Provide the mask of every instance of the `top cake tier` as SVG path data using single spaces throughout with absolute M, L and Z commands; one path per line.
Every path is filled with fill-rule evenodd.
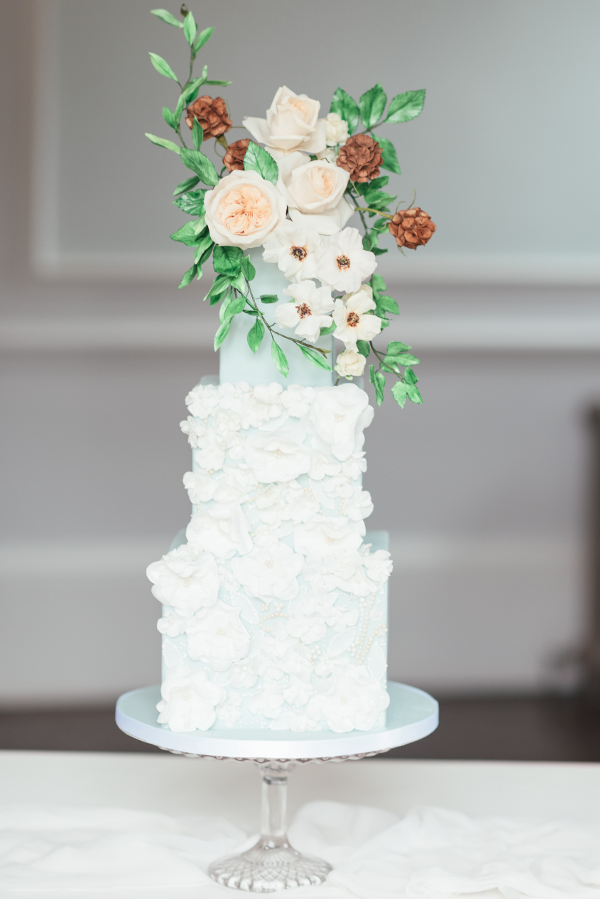
M 276 382 L 286 386 L 293 384 L 305 386 L 332 386 L 333 372 L 313 367 L 298 351 L 288 354 L 289 373 L 287 378 L 278 372 L 273 363 L 271 356 L 270 341 L 264 340 L 255 354 L 247 343 L 247 335 L 250 325 L 247 315 L 237 315 L 233 319 L 228 337 L 220 348 L 220 384 L 243 381 L 253 386 Z M 253 295 L 260 305 L 260 295 L 278 295 L 278 304 L 265 304 L 262 309 L 271 312 L 280 304 L 289 302 L 289 298 L 282 292 L 290 283 L 276 265 L 264 262 L 262 258 L 263 248 L 259 247 L 248 252 L 256 271 L 256 276 L 251 285 Z M 333 346 L 333 337 L 329 335 L 319 339 L 315 345 L 331 351 Z M 281 330 L 276 324 L 275 330 Z

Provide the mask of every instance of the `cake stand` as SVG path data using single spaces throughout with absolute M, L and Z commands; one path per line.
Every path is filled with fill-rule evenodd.
M 388 681 L 390 700 L 385 725 L 368 731 L 337 734 L 330 731 L 295 733 L 289 731 L 237 730 L 214 728 L 204 732 L 175 733 L 158 724 L 156 705 L 161 698 L 159 685 L 138 689 L 120 696 L 116 708 L 116 722 L 119 728 L 130 736 L 168 751 L 190 757 L 253 762 L 262 771 L 261 834 L 255 846 L 240 855 L 217 860 L 209 867 L 209 875 L 221 885 L 236 889 L 255 892 L 267 892 L 323 883 L 332 867 L 324 860 L 303 856 L 289 845 L 286 834 L 287 776 L 296 764 L 334 762 L 361 759 L 422 739 L 434 731 L 438 724 L 438 703 L 422 690 Z

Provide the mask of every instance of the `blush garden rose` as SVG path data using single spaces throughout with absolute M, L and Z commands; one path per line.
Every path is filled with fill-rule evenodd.
M 256 140 L 271 148 L 287 152 L 299 150 L 313 155 L 326 148 L 326 123 L 324 119 L 318 119 L 321 104 L 303 94 L 298 95 L 284 86 L 278 90 L 266 115 L 266 119 L 247 117 L 243 120 L 244 126 Z
M 205 216 L 210 235 L 214 242 L 222 246 L 234 246 L 246 249 L 261 246 L 276 228 L 285 220 L 286 206 L 285 201 L 274 185 L 262 178 L 257 172 L 236 170 L 220 180 L 216 187 L 205 194 Z

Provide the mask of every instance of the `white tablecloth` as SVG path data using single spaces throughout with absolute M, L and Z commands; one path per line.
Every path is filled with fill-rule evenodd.
M 293 896 L 317 899 L 475 898 L 600 899 L 600 766 L 481 763 L 364 762 L 303 767 L 291 773 L 292 806 L 313 799 L 298 810 L 288 832 L 297 849 L 329 859 L 335 869 L 324 887 L 295 890 Z M 251 766 L 181 759 L 166 756 L 24 753 L 0 753 L 0 897 L 57 899 L 66 896 L 121 899 L 145 896 L 160 899 L 214 898 L 235 895 L 209 880 L 204 870 L 213 858 L 245 848 L 252 843 L 258 810 L 259 775 Z M 421 807 L 410 809 L 415 796 L 451 808 Z M 366 798 L 384 800 L 362 806 Z

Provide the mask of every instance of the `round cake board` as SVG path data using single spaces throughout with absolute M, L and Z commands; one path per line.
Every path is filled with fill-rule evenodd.
M 355 731 L 338 734 L 328 730 L 297 733 L 287 730 L 235 730 L 221 727 L 203 731 L 176 733 L 157 723 L 158 712 L 155 707 L 161 698 L 160 686 L 145 687 L 123 694 L 116 704 L 116 723 L 121 730 L 134 738 L 172 752 L 211 757 L 239 759 L 256 759 L 299 760 L 336 758 L 378 753 L 422 739 L 434 731 L 438 725 L 438 703 L 428 694 L 414 687 L 394 682 L 387 682 L 390 699 L 385 725 L 366 732 Z

